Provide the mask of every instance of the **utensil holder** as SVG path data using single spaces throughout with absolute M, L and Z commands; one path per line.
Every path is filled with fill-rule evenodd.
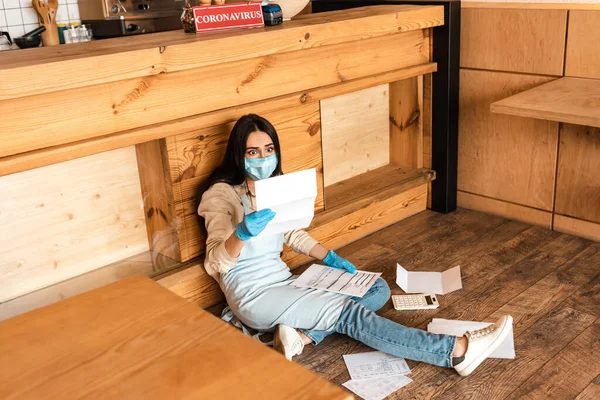
M 59 45 L 60 43 L 57 26 L 56 24 L 42 24 L 47 29 L 40 35 L 42 36 L 43 46 L 52 46 Z

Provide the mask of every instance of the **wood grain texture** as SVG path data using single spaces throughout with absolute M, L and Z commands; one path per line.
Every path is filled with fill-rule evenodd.
M 178 264 L 175 260 L 169 259 L 151 251 L 146 251 L 141 253 L 61 282 L 4 302 L 0 302 L 0 321 L 4 320 L 59 301 L 100 287 L 123 279 L 136 274 L 143 274 L 147 276 L 153 276 L 162 271 L 169 270 Z
M 318 88 L 288 95 L 278 97 L 274 99 L 252 103 L 192 116 L 150 126 L 128 130 L 117 133 L 27 152 L 12 156 L 0 158 L 0 176 L 6 175 L 81 157 L 179 134 L 189 133 L 203 127 L 208 127 L 224 123 L 233 120 L 238 116 L 260 109 L 264 112 L 290 107 L 298 106 L 306 102 L 317 101 L 327 98 L 386 83 L 436 71 L 437 67 L 435 63 L 427 63 L 421 65 L 410 67 Z
M 549 211 L 552 209 L 558 135 L 558 123 L 545 121 L 492 114 L 489 109 L 491 103 L 549 81 L 548 77 L 468 70 L 462 69 L 460 73 L 459 145 L 458 154 L 458 189 L 467 192 Z
M 457 203 L 459 207 L 479 211 L 504 217 L 505 218 L 521 221 L 535 225 L 543 226 L 550 229 L 552 225 L 552 213 L 545 211 L 507 202 L 478 195 L 462 191 L 457 191 Z
M 518 336 L 532 326 L 541 318 L 562 304 L 571 296 L 597 277 L 597 269 L 600 264 L 600 251 L 586 240 L 566 235 L 562 235 L 540 250 L 544 253 L 563 258 L 566 262 L 558 268 L 513 298 L 491 315 L 489 319 L 494 320 L 505 314 L 513 315 L 514 325 L 514 334 Z
M 600 274 L 597 273 L 595 277 L 591 279 L 588 283 L 580 288 L 565 302 L 568 306 L 578 310 L 595 316 L 600 318 Z M 600 265 L 597 258 L 594 260 L 590 260 L 590 262 L 596 262 L 592 265 L 595 265 L 597 269 Z M 600 250 L 600 245 L 595 244 L 595 249 Z
M 325 189 L 325 196 L 327 208 L 331 209 L 346 204 L 353 203 L 362 199 L 379 194 L 389 188 L 395 188 L 399 192 L 403 190 L 403 186 L 409 182 L 413 183 L 417 186 L 435 179 L 435 172 L 427 169 L 411 169 L 399 167 L 392 164 L 387 165 L 343 181 L 330 186 Z
M 396 165 L 409 168 L 422 168 L 424 148 L 423 144 L 422 101 L 422 76 L 395 82 L 390 84 L 390 106 L 389 121 L 390 143 L 389 147 L 390 161 Z
M 562 76 L 564 59 L 567 16 L 567 10 L 482 9 L 478 8 L 470 8 L 461 10 L 461 38 L 460 61 L 461 67 L 491 70 L 529 73 Z
M 4 156 L 91 138 L 211 111 L 386 72 L 429 62 L 428 52 L 423 47 L 423 31 L 415 31 L 281 54 L 275 54 L 257 58 L 163 74 L 97 85 L 91 91 L 88 87 L 66 90 L 56 94 L 44 94 L 9 100 L 0 101 L 0 107 L 4 110 L 3 127 L 0 135 L 3 145 L 0 149 L 0 156 Z M 31 115 L 37 115 L 32 122 Z M 370 63 L 375 58 L 378 63 Z
M 597 127 L 600 127 L 600 80 L 567 77 L 553 81 L 490 104 L 492 113 L 512 115 L 531 118 Z
M 181 255 L 177 233 L 177 226 L 170 173 L 167 161 L 168 154 L 164 141 L 158 140 L 135 145 L 144 209 L 145 221 L 150 249 L 174 260 L 181 261 Z
M 6 399 L 47 398 L 162 399 L 171 397 L 219 399 L 233 398 L 246 399 L 279 397 L 305 399 L 352 399 L 348 393 L 293 363 L 210 314 L 192 305 L 145 277 L 136 276 L 0 323 L 0 397 Z
M 0 301 L 4 301 L 90 271 L 149 249 L 145 226 L 137 165 L 134 148 L 130 147 L 0 178 L 0 293 Z
M 560 214 L 594 222 L 600 223 L 600 177 L 598 173 L 600 169 L 600 129 L 576 125 L 561 124 L 559 155 L 558 163 L 555 212 Z
M 423 131 L 423 167 L 431 169 L 432 167 L 432 100 L 432 74 L 427 74 L 423 76 L 423 111 L 422 115 Z
M 570 3 L 539 3 L 505 2 L 473 2 L 469 1 L 461 3 L 461 8 L 477 8 L 500 9 L 508 8 L 509 9 L 525 9 L 548 10 L 600 10 L 600 4 Z
M 91 42 L 65 48 L 42 48 L 34 51 L 0 55 L 0 70 L 3 78 L 0 82 L 0 100 L 26 96 L 130 79 L 147 77 L 211 65 L 319 47 L 422 29 L 442 25 L 444 21 L 443 7 L 428 7 L 404 5 L 386 5 L 315 14 L 279 26 L 189 35 L 181 31 L 174 31 Z M 41 67 L 45 70 L 43 76 L 37 73 Z M 104 68 L 94 68 L 101 63 Z
M 599 52 L 594 50 L 597 42 L 597 38 L 600 37 L 600 5 L 595 11 L 591 10 L 577 10 L 569 11 L 569 18 L 567 42 L 565 68 L 565 76 L 600 79 L 600 56 Z
M 597 241 L 600 241 L 600 224 L 592 222 L 581 220 L 558 214 L 554 214 L 554 222 L 553 229 L 557 231 L 586 238 Z
M 182 260 L 187 261 L 204 253 L 206 236 L 203 224 L 197 214 L 200 189 L 210 174 L 222 161 L 230 132 L 235 122 L 241 115 L 236 115 L 235 119 L 223 124 L 172 137 L 167 140 L 168 161 L 171 174 L 170 178 L 173 186 L 174 201 L 177 217 L 177 227 Z M 279 135 L 282 154 L 282 167 L 285 173 L 313 168 L 317 169 L 317 198 L 315 202 L 315 211 L 320 211 L 324 209 L 323 190 L 323 171 L 321 151 L 321 139 L 319 109 L 318 102 L 315 101 L 272 112 L 260 113 L 274 125 Z
M 324 185 L 328 186 L 385 165 L 390 161 L 389 149 L 390 145 L 390 136 L 388 124 L 389 106 L 389 86 L 383 85 L 331 98 L 322 100 L 320 105 L 321 113 L 324 180 Z
M 598 319 L 548 362 L 509 396 L 513 398 L 526 399 L 538 398 L 551 399 L 563 399 L 574 398 L 586 388 L 600 372 L 600 366 L 597 362 L 600 357 L 600 319 Z
M 565 307 L 565 300 L 575 293 L 593 292 L 591 285 L 598 273 L 599 249 L 590 241 L 460 208 L 453 213 L 443 215 L 426 211 L 351 244 L 338 251 L 343 257 L 369 270 L 382 271 L 394 295 L 402 292 L 395 286 L 395 262 L 417 271 L 443 270 L 460 262 L 464 289 L 446 295 L 439 309 L 403 313 L 393 310 L 389 302 L 377 313 L 409 327 L 424 328 L 432 317 L 492 321 L 500 315 L 510 313 L 515 318 L 516 360 L 487 360 L 466 380 L 451 370 L 409 361 L 413 383 L 391 395 L 389 399 L 424 398 L 456 399 L 461 398 L 479 399 L 514 398 L 511 393 L 521 385 L 531 379 L 559 354 L 593 324 L 598 320 L 586 310 Z M 341 355 L 363 352 L 371 349 L 343 335 L 331 335 L 319 346 L 306 348 L 296 359 L 303 366 L 338 384 L 350 379 Z M 588 298 L 579 303 L 591 305 L 598 302 Z M 590 367 L 598 369 L 599 361 L 592 358 Z M 593 385 L 588 390 L 593 394 Z
M 600 375 L 598 375 L 591 384 L 587 386 L 585 390 L 580 393 L 576 398 L 576 400 L 592 400 L 597 399 L 600 395 Z

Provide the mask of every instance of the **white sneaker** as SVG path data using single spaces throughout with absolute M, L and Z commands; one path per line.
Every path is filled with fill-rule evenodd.
M 278 325 L 275 334 L 273 348 L 278 352 L 284 355 L 288 360 L 292 360 L 293 356 L 301 354 L 304 348 L 304 344 L 302 339 L 298 332 L 295 329 L 285 325 Z
M 485 328 L 473 331 L 469 331 L 464 334 L 468 340 L 468 346 L 463 361 L 453 367 L 462 376 L 467 376 L 471 373 L 499 346 L 507 336 L 510 331 L 513 320 L 511 316 L 502 316 L 496 323 Z

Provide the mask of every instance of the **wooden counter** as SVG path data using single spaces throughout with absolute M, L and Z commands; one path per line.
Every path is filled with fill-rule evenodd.
M 164 289 L 149 279 L 139 275 L 0 323 L 0 399 L 93 399 L 297 399 L 348 400 L 354 398 L 351 394 L 286 359 L 268 347 L 259 343 L 222 321 Z
M 110 264 L 117 270 L 119 261 L 150 251 L 152 261 L 164 256 L 169 267 L 179 264 L 190 268 L 164 279 L 160 283 L 204 307 L 222 299 L 218 286 L 202 269 L 206 233 L 197 213 L 199 188 L 222 159 L 231 127 L 242 114 L 259 113 L 275 125 L 280 138 L 285 173 L 311 168 L 317 169 L 318 194 L 310 233 L 327 246 L 336 248 L 426 209 L 430 183 L 437 174 L 431 170 L 431 75 L 438 67 L 432 61 L 432 28 L 444 24 L 444 6 L 383 5 L 302 16 L 275 27 L 188 35 L 178 31 L 68 45 L 0 53 L 0 187 L 9 187 L 15 192 L 0 198 L 0 215 L 8 216 L 4 228 L 21 234 L 0 236 L 0 304 Z M 284 258 L 292 268 L 309 260 L 286 249 Z

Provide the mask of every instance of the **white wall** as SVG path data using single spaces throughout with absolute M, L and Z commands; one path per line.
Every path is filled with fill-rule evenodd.
M 0 31 L 8 31 L 12 38 L 22 36 L 23 34 L 32 30 L 39 26 L 37 13 L 32 6 L 32 0 L 0 0 Z M 57 12 L 57 23 L 66 23 L 79 22 L 79 15 L 78 0 L 59 0 L 59 6 Z M 7 46 L 0 45 L 0 50 L 6 50 Z

